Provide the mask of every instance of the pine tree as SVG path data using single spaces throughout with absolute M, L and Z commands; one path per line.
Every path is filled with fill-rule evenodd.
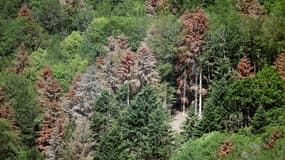
M 121 126 L 122 132 L 124 135 L 124 141 L 127 142 L 127 151 L 130 156 L 135 156 L 131 158 L 140 159 L 166 159 L 170 154 L 172 138 L 171 137 L 170 127 L 167 123 L 167 113 L 163 111 L 162 105 L 153 89 L 147 86 L 136 95 L 130 105 L 122 116 L 123 116 L 119 121 L 119 125 Z

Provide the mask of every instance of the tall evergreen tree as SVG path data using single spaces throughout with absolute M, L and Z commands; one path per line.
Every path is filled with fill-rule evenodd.
M 164 111 L 158 97 L 153 89 L 147 86 L 136 95 L 130 106 L 126 110 L 119 122 L 122 128 L 122 132 L 124 133 L 124 140 L 127 144 L 128 155 L 134 156 L 131 158 L 140 159 L 166 159 L 171 152 L 171 144 L 172 140 L 171 136 L 170 127 L 167 123 L 167 115 Z

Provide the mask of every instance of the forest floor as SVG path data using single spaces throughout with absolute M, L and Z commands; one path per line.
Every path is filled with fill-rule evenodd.
M 178 133 L 179 133 L 183 130 L 182 127 L 187 118 L 187 114 L 182 112 L 183 111 L 175 111 L 175 112 L 172 117 L 170 124 L 172 128 L 172 130 Z

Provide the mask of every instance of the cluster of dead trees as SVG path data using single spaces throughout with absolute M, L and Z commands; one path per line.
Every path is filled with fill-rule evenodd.
M 202 115 L 202 96 L 206 94 L 206 90 L 202 86 L 203 77 L 202 64 L 198 63 L 198 59 L 201 54 L 202 45 L 205 32 L 208 26 L 208 19 L 206 15 L 202 9 L 196 9 L 193 13 L 185 12 L 180 18 L 180 22 L 184 25 L 181 31 L 181 35 L 183 35 L 183 40 L 179 42 L 178 47 L 178 55 L 176 61 L 176 70 L 179 75 L 177 79 L 177 85 L 178 87 L 176 93 L 178 97 L 178 103 L 180 103 L 182 107 L 183 112 L 185 112 L 186 108 L 190 103 L 191 100 L 194 105 L 195 109 L 195 115 L 196 113 L 200 119 Z M 197 83 L 199 78 L 199 84 Z M 199 96 L 199 102 L 198 99 L 198 94 Z M 192 98 L 194 94 L 194 99 Z
M 39 77 L 36 83 L 37 90 L 39 94 L 39 101 L 41 105 L 45 111 L 43 115 L 43 121 L 40 126 L 40 130 L 37 131 L 38 137 L 36 140 L 38 150 L 46 153 L 48 157 L 51 156 L 55 156 L 59 154 L 61 147 L 59 146 L 63 145 L 62 140 L 64 133 L 65 114 L 63 108 L 61 104 L 61 92 L 62 90 L 58 83 L 54 80 L 51 68 L 47 66 L 47 67 L 43 68 Z
M 109 39 L 109 46 L 105 47 L 109 54 L 104 58 L 101 57 L 97 58 L 97 66 L 99 70 L 99 73 L 97 73 L 97 78 L 101 80 L 101 83 L 108 87 L 111 92 L 116 93 L 117 90 L 123 86 L 127 86 L 128 90 L 127 100 L 127 104 L 129 104 L 130 97 L 137 93 L 141 87 L 148 84 L 153 86 L 159 82 L 159 73 L 155 70 L 156 66 L 156 60 L 155 58 L 146 44 L 144 44 L 143 42 L 135 54 L 129 47 L 127 39 L 123 34 L 117 38 L 111 37 Z

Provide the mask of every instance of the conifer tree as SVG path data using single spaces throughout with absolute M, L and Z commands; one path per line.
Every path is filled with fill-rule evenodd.
M 155 58 L 148 47 L 146 45 L 142 45 L 138 50 L 138 55 L 136 61 L 136 73 L 139 80 L 140 81 L 140 85 L 141 87 L 147 85 L 147 84 L 152 85 L 158 84 L 160 78 L 158 72 L 155 70 L 156 66 L 156 60 Z
M 26 2 L 24 3 L 23 4 L 18 14 L 18 17 L 28 17 L 29 21 L 32 22 L 33 20 L 33 16 L 31 11 L 28 7 L 27 3 Z
M 185 109 L 188 104 L 190 104 L 191 92 L 190 86 L 194 86 L 195 88 L 195 114 L 199 115 L 200 119 L 202 115 L 202 64 L 199 64 L 197 60 L 198 57 L 201 53 L 201 48 L 205 32 L 208 26 L 208 19 L 206 15 L 202 9 L 196 9 L 193 13 L 185 12 L 180 18 L 181 23 L 183 24 L 183 28 L 180 35 L 184 35 L 183 40 L 179 43 L 178 47 L 178 51 L 179 55 L 177 56 L 176 69 L 179 75 L 177 79 L 177 83 L 178 87 L 177 91 L 178 101 L 182 106 L 183 113 Z M 198 100 L 197 95 L 198 97 L 198 74 L 199 76 L 199 112 L 197 107 Z M 195 82 L 192 80 L 195 79 Z
M 260 4 L 258 0 L 238 0 L 236 5 L 239 10 L 241 11 L 245 14 L 253 17 L 257 17 L 264 14 L 265 12 L 265 11 L 264 7 Z
M 119 121 L 119 125 L 121 126 L 122 132 L 124 135 L 124 140 L 127 144 L 127 153 L 132 156 L 136 159 L 167 159 L 171 151 L 171 143 L 172 139 L 171 136 L 170 127 L 167 123 L 167 113 L 163 110 L 162 105 L 153 89 L 148 86 L 146 86 L 136 95 L 130 105 L 122 116 L 123 116 Z
M 254 67 L 251 65 L 251 61 L 246 56 L 242 58 L 241 58 L 236 68 L 237 76 L 237 78 L 241 79 L 247 77 L 254 77 L 255 75 L 255 73 L 253 71 Z
M 137 82 L 134 72 L 135 60 L 133 53 L 130 51 L 126 51 L 121 57 L 117 72 L 118 72 L 118 83 L 119 89 L 122 85 L 126 85 L 128 86 L 127 101 L 127 105 L 131 104 L 130 103 L 130 100 L 131 94 L 135 93 L 134 92 L 134 91 L 130 89 L 134 88 L 130 86 L 134 84 L 134 82 Z
M 255 133 L 259 133 L 263 131 L 264 129 L 263 127 L 267 124 L 266 119 L 267 121 L 266 113 L 263 107 L 259 107 L 254 115 L 253 119 L 252 128 L 252 132 Z
M 104 135 L 107 131 L 116 116 L 118 112 L 118 106 L 119 106 L 117 102 L 112 96 L 112 95 L 107 92 L 109 91 L 102 91 L 94 103 L 94 109 L 93 107 L 94 112 L 92 118 L 92 130 L 93 128 L 95 135 L 94 137 L 97 141 L 99 137 L 99 136 Z
M 278 57 L 274 63 L 277 70 L 283 80 L 285 80 L 285 53 L 282 53 L 278 55 Z
M 22 43 L 19 48 L 18 51 L 19 49 L 19 53 L 17 55 L 16 60 L 14 65 L 16 65 L 12 68 L 10 69 L 17 74 L 21 74 L 24 70 L 25 68 L 30 66 L 29 59 L 29 57 L 26 50 L 26 46 Z
M 0 118 L 8 120 L 10 123 L 12 128 L 15 129 L 16 129 L 16 127 L 15 122 L 16 124 L 15 116 L 12 109 L 10 105 L 6 103 L 7 98 L 4 94 L 4 92 L 2 88 L 0 86 Z
M 60 105 L 61 88 L 57 82 L 53 78 L 52 71 L 50 67 L 45 67 L 36 83 L 38 91 L 40 95 L 39 100 L 42 106 L 46 108 L 46 110 L 43 116 L 43 121 L 38 132 L 37 131 L 38 137 L 36 140 L 38 150 L 46 153 L 46 158 L 57 159 L 60 154 L 61 154 L 63 146 L 62 137 L 63 139 L 64 127 L 65 117 L 61 103 Z

